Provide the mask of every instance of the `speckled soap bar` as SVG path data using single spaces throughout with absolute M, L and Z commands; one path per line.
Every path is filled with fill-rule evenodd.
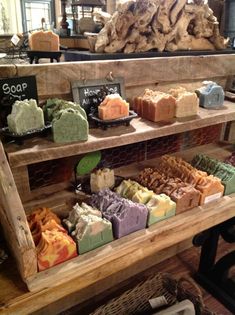
M 64 143 L 78 141 L 86 141 L 88 138 L 88 121 L 83 117 L 79 111 L 70 108 L 68 109 L 60 110 L 55 117 L 52 122 L 52 129 L 54 142 L 60 143 Z
M 224 102 L 224 93 L 223 88 L 214 82 L 210 81 L 205 81 L 203 86 L 195 91 L 199 98 L 199 105 L 202 107 L 210 109 L 216 109 L 222 107 Z
M 40 129 L 44 127 L 45 123 L 44 122 L 44 118 L 43 111 L 39 106 L 38 108 L 36 100 L 30 99 L 31 100 L 17 101 L 15 102 L 12 108 L 12 110 L 11 114 L 7 116 L 7 120 L 8 126 L 10 131 L 15 133 L 18 134 L 26 133 L 27 132 L 36 129 Z

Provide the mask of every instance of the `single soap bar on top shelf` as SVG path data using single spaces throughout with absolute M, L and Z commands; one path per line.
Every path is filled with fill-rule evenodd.
M 70 212 L 68 218 L 63 220 L 63 222 L 66 227 L 77 245 L 79 254 L 85 253 L 110 242 L 113 240 L 112 225 L 109 221 L 103 218 L 101 213 L 98 209 L 94 208 L 83 202 L 81 205 L 77 203 Z
M 106 168 L 102 169 L 100 169 L 90 174 L 90 183 L 91 191 L 93 192 L 97 192 L 103 189 L 108 188 L 113 188 L 115 183 L 115 180 L 114 171 L 110 169 Z
M 40 107 L 38 107 L 36 100 L 32 99 L 28 100 L 27 99 L 23 101 L 16 101 L 13 105 L 12 109 L 11 114 L 7 116 L 7 121 L 9 129 L 9 131 L 13 132 L 17 134 L 21 134 L 34 130 L 43 128 L 45 125 L 43 111 Z
M 196 115 L 198 114 L 199 106 L 199 100 L 196 93 L 187 91 L 186 89 L 182 87 L 177 87 L 179 88 L 170 89 L 169 94 L 176 98 L 176 106 L 175 117 L 180 118 L 180 117 L 184 117 Z
M 88 135 L 89 127 L 87 119 L 80 113 L 80 111 L 70 108 L 66 109 L 64 109 L 59 111 L 52 121 L 52 129 L 54 142 L 60 143 L 64 143 L 78 141 L 85 141 L 88 139 Z
M 155 122 L 166 121 L 173 119 L 175 115 L 176 105 L 176 101 L 174 97 L 169 94 L 158 91 L 154 91 L 146 89 L 143 96 L 138 97 L 134 98 L 133 105 L 134 110 L 136 111 L 138 115 L 145 119 Z
M 203 81 L 203 86 L 195 91 L 199 98 L 199 105 L 202 107 L 210 109 L 217 109 L 222 107 L 224 102 L 224 92 L 223 88 L 216 83 L 212 81 Z
M 59 36 L 51 31 L 47 31 L 39 30 L 41 31 L 36 31 L 29 35 L 29 46 L 31 50 L 36 51 L 59 51 Z
M 128 103 L 124 100 L 122 98 L 119 94 L 115 93 L 117 94 L 111 94 L 106 96 L 102 103 L 98 106 L 98 115 L 100 119 L 105 120 L 112 120 L 129 116 L 129 103 Z
M 156 195 L 153 191 L 149 190 L 138 183 L 134 181 L 130 180 L 125 180 L 116 188 L 116 192 L 120 195 L 125 198 L 130 199 L 134 202 L 145 204 L 149 212 L 148 217 L 147 225 L 149 226 L 155 223 L 175 215 L 176 208 L 176 204 L 169 197 L 164 194 Z
M 90 201 L 91 205 L 101 210 L 103 216 L 112 223 L 114 236 L 116 238 L 120 238 L 131 233 L 145 228 L 147 221 L 148 211 L 145 205 L 134 203 L 121 197 L 108 189 L 104 189 L 96 194 L 93 194 Z

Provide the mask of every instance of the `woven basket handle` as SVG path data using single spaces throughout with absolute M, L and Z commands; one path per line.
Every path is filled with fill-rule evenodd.
M 202 297 L 202 293 L 201 290 L 197 284 L 189 277 L 181 277 L 178 282 L 178 284 L 185 288 L 185 289 L 188 288 L 193 289 L 199 300 L 199 301 L 203 307 L 205 305 Z M 184 286 L 187 285 L 187 287 Z

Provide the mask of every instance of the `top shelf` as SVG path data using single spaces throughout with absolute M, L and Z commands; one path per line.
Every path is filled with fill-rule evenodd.
M 34 138 L 25 141 L 23 145 L 11 144 L 4 145 L 9 161 L 10 167 L 17 167 L 37 163 L 44 161 L 62 158 L 76 155 L 98 150 L 125 145 L 183 132 L 235 120 L 235 104 L 228 101 L 225 101 L 223 108 L 218 110 L 209 110 L 202 108 L 199 109 L 199 114 L 195 117 L 180 119 L 176 119 L 170 124 L 161 124 L 155 123 L 139 118 L 137 118 L 132 121 L 130 126 L 123 126 L 111 128 L 107 130 L 95 129 L 90 129 L 89 134 L 88 141 L 84 142 L 76 142 L 65 144 L 57 144 L 52 141 L 51 137 L 45 138 Z

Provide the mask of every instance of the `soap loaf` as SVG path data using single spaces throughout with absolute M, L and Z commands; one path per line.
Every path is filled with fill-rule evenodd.
M 60 110 L 52 121 L 52 129 L 54 142 L 61 143 L 71 142 L 76 141 L 86 141 L 88 138 L 88 122 L 80 112 L 80 111 L 70 108 L 68 109 Z
M 112 223 L 114 236 L 115 238 L 119 238 L 146 227 L 148 211 L 145 205 L 139 204 L 122 198 L 113 192 L 108 189 L 104 189 L 96 194 L 93 194 L 90 201 L 91 205 L 101 210 L 103 216 Z
M 169 176 L 175 176 L 181 178 L 181 180 L 190 184 L 198 190 L 201 192 L 200 198 L 200 205 L 218 199 L 223 195 L 224 189 L 220 179 L 214 176 L 208 176 L 207 172 L 200 171 L 185 161 L 181 158 L 167 155 L 163 155 L 158 164 L 158 170 L 165 172 Z
M 175 98 L 168 94 L 162 92 L 149 90 L 150 89 L 146 89 L 143 96 L 142 97 L 138 97 L 134 99 L 133 106 L 134 110 L 136 111 L 138 115 L 148 120 L 150 120 L 154 122 L 167 121 L 171 120 L 175 116 L 176 102 Z
M 90 183 L 91 191 L 93 192 L 97 192 L 103 189 L 108 188 L 113 188 L 115 181 L 114 171 L 110 169 L 106 168 L 102 169 L 100 169 L 90 174 Z
M 102 103 L 98 106 L 98 115 L 100 119 L 105 120 L 111 120 L 129 116 L 129 103 L 128 103 L 124 100 L 122 98 L 119 94 L 115 93 L 117 94 L 111 94 L 106 96 Z
M 51 31 L 47 31 L 39 30 L 41 31 L 36 31 L 29 35 L 29 46 L 31 50 L 38 51 L 59 51 L 59 36 Z
M 202 154 L 199 154 L 194 157 L 192 162 L 193 166 L 203 171 L 205 171 L 212 175 L 213 175 L 219 178 L 224 186 L 224 194 L 227 195 L 235 192 L 235 168 L 231 165 L 222 162 L 218 160 Z
M 163 173 L 159 172 L 157 169 L 147 168 L 139 173 L 138 182 L 141 184 L 151 189 L 157 194 L 161 194 L 163 193 L 170 197 L 176 204 L 176 214 L 183 212 L 191 208 L 198 206 L 200 198 L 200 192 L 191 185 L 184 182 L 181 179 L 173 177 L 169 177 Z
M 36 246 L 37 254 L 38 267 L 39 271 L 44 270 L 60 263 L 77 256 L 76 244 L 68 234 L 67 236 L 67 231 L 61 226 L 61 222 L 57 215 L 52 212 L 49 208 L 42 207 L 37 209 L 27 216 L 28 223 Z
M 15 133 L 18 134 L 22 134 L 32 130 L 39 129 L 43 128 L 45 125 L 43 111 L 40 107 L 37 106 L 37 104 L 36 100 L 30 99 L 31 100 L 17 101 L 13 104 L 13 105 L 11 114 L 7 116 L 7 120 L 8 126 L 10 131 Z
M 106 219 L 102 219 L 102 214 L 98 209 L 94 208 L 83 202 L 81 205 L 77 203 L 70 212 L 68 218 L 63 220 L 63 222 L 66 227 L 74 240 L 77 244 L 79 254 L 82 254 L 96 248 L 101 246 L 113 240 L 112 226 L 110 222 Z
M 81 115 L 86 119 L 87 119 L 87 116 L 85 110 L 77 103 L 61 99 L 55 98 L 53 99 L 48 99 L 46 103 L 43 107 L 43 110 L 45 114 L 46 119 L 51 122 L 56 116 L 59 111 L 65 109 L 70 109 L 70 108 L 80 112 Z
M 223 106 L 224 100 L 224 93 L 223 88 L 216 83 L 211 81 L 203 81 L 203 86 L 195 91 L 197 94 L 199 98 L 199 105 L 202 107 L 210 109 L 217 109 Z
M 116 188 L 116 192 L 123 197 L 139 203 L 145 204 L 149 212 L 148 217 L 147 225 L 149 226 L 155 223 L 175 215 L 176 205 L 169 197 L 164 194 L 156 195 L 153 191 L 149 190 L 141 185 L 135 181 L 129 180 L 123 180 L 121 184 Z
M 176 106 L 175 117 L 184 117 L 196 115 L 198 114 L 199 106 L 199 100 L 196 93 L 188 92 L 185 88 L 179 87 L 177 88 L 169 90 L 169 94 L 173 96 L 176 100 Z

